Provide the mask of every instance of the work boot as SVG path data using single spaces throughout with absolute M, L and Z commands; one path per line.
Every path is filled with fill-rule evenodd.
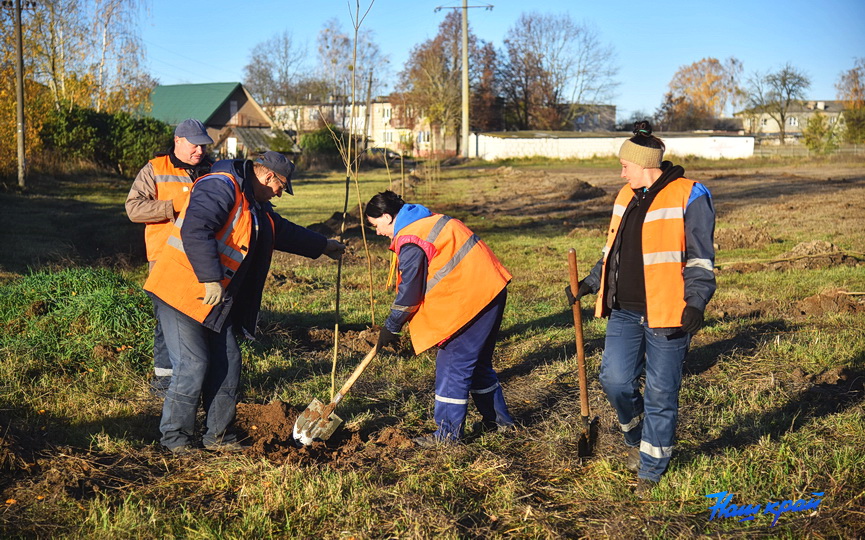
M 637 498 L 644 500 L 650 498 L 652 490 L 658 485 L 658 482 L 649 479 L 643 478 L 638 478 L 634 493 Z
M 635 472 L 639 472 L 640 467 L 641 463 L 640 452 L 638 447 L 629 447 L 628 449 L 626 461 L 626 466 L 630 471 Z
M 173 456 L 177 456 L 178 457 L 183 456 L 187 456 L 192 454 L 195 452 L 195 448 L 187 444 L 183 444 L 169 449 Z
M 226 454 L 241 453 L 246 447 L 240 444 L 239 442 L 233 441 L 234 442 L 222 443 L 216 443 L 204 446 L 206 450 L 213 452 Z
M 517 427 L 513 424 L 498 424 L 494 421 L 489 421 L 483 420 L 472 423 L 472 431 L 473 435 L 478 436 L 487 433 L 497 432 L 504 433 L 513 432 Z
M 433 434 L 416 437 L 412 439 L 412 443 L 416 446 L 427 449 L 434 448 L 444 445 L 454 444 L 456 441 L 453 439 L 440 439 Z

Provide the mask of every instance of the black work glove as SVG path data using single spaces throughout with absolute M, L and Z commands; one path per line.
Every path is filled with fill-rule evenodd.
M 682 331 L 692 335 L 697 333 L 702 327 L 704 323 L 704 312 L 698 308 L 688 305 L 683 310 L 681 321 L 682 325 Z
M 382 348 L 395 343 L 399 342 L 400 335 L 394 333 L 383 327 L 380 332 L 376 346 L 377 350 L 381 350 Z
M 568 303 L 569 306 L 573 306 L 575 302 L 579 300 L 584 296 L 588 294 L 592 293 L 591 288 L 585 281 L 586 280 L 581 280 L 578 285 L 578 289 L 576 297 L 573 295 L 570 284 L 565 287 L 565 292 Z

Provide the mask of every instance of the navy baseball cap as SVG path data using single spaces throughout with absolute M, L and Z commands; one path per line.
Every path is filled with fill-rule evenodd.
M 207 133 L 205 126 L 199 121 L 195 119 L 187 119 L 178 125 L 175 130 L 174 135 L 178 137 L 185 138 L 192 144 L 199 145 L 206 145 L 211 144 L 214 142 L 210 136 Z
M 291 178 L 296 166 L 281 153 L 274 151 L 267 151 L 255 161 L 267 167 L 270 170 L 284 177 L 286 181 L 285 191 L 293 196 L 293 190 L 291 184 Z

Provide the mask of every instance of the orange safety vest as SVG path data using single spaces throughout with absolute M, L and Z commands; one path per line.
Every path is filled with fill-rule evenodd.
M 199 281 L 184 250 L 181 234 L 181 228 L 190 201 L 187 201 L 173 227 L 160 257 L 156 262 L 144 285 L 144 290 L 151 292 L 169 305 L 199 322 L 203 322 L 214 306 L 203 304 L 204 286 Z M 213 239 L 218 243 L 219 259 L 224 271 L 221 283 L 226 290 L 248 252 L 255 219 L 239 183 L 230 173 L 215 173 L 202 176 L 193 186 L 193 190 L 203 180 L 211 176 L 227 177 L 232 181 L 235 192 L 235 202 L 229 213 L 229 218 Z
M 424 299 L 409 323 L 412 344 L 417 354 L 449 338 L 467 324 L 503 290 L 512 277 L 486 244 L 459 220 L 440 214 L 434 214 L 409 224 L 401 229 L 391 244 L 391 248 L 399 256 L 400 249 L 407 243 L 416 244 L 426 252 L 429 266 Z
M 682 313 L 686 305 L 683 272 L 686 265 L 686 244 L 684 222 L 685 210 L 695 181 L 679 178 L 672 181 L 656 195 L 647 212 L 642 227 L 643 266 L 646 289 L 646 315 L 649 328 L 663 328 L 680 327 Z M 607 259 L 616 237 L 626 208 L 635 195 L 627 183 L 620 191 L 615 202 L 606 244 L 604 249 L 601 287 L 597 296 L 595 313 L 598 318 L 609 314 L 604 298 L 606 284 Z
M 185 193 L 190 191 L 193 182 L 186 170 L 174 166 L 168 154 L 154 158 L 148 162 L 153 166 L 156 200 L 172 200 Z M 156 261 L 174 225 L 169 221 L 157 223 L 149 223 L 145 225 L 145 242 L 148 261 Z

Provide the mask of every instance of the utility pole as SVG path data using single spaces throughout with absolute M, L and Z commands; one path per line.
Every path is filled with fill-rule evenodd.
M 468 9 L 467 0 L 463 0 L 462 5 L 462 112 L 461 147 L 463 158 L 469 158 L 469 87 L 468 64 L 468 18 L 467 11 Z
M 482 7 L 489 11 L 493 9 L 493 5 L 473 6 L 468 6 L 468 0 L 462 0 L 462 8 L 445 8 L 440 6 L 435 9 L 436 12 L 442 9 L 462 9 L 462 98 L 461 142 L 461 152 L 463 157 L 469 158 L 469 103 L 470 99 L 469 92 L 468 51 L 468 8 L 475 8 Z
M 25 139 L 23 63 L 22 12 L 21 0 L 14 0 L 15 20 L 16 52 L 16 80 L 17 122 L 17 150 L 18 172 L 18 184 L 22 189 L 26 187 L 25 176 Z

